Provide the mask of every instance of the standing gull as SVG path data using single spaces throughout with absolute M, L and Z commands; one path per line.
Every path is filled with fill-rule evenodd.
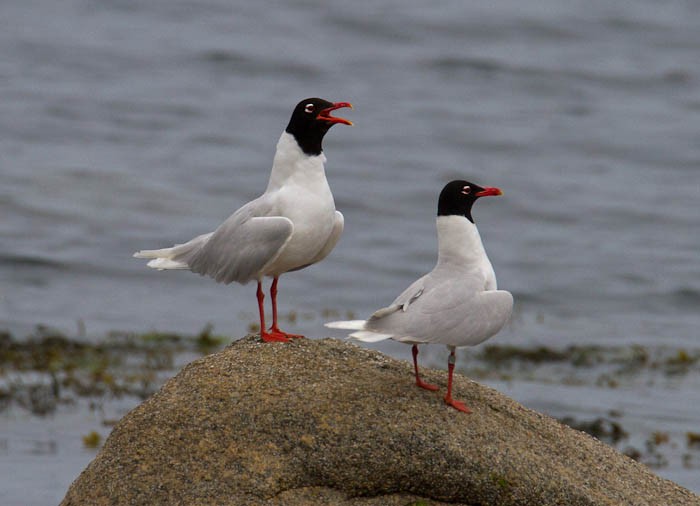
M 479 197 L 503 195 L 500 189 L 489 187 L 483 188 L 467 181 L 460 180 L 447 183 L 439 197 L 437 222 L 438 244 L 438 258 L 436 266 L 431 272 L 417 280 L 398 296 L 390 306 L 378 310 L 368 320 L 344 321 L 327 323 L 326 327 L 355 330 L 349 336 L 368 343 L 389 339 L 411 344 L 417 386 L 434 392 L 439 387 L 424 382 L 420 377 L 417 362 L 418 344 L 431 343 L 446 344 L 450 352 L 448 363 L 448 381 L 445 402 L 458 410 L 469 413 L 469 408 L 463 403 L 452 398 L 452 383 L 456 347 L 477 345 L 499 332 L 510 317 L 514 300 L 509 292 L 497 289 L 495 273 L 485 251 L 471 212 L 474 203 Z
M 304 337 L 281 331 L 278 326 L 277 309 L 277 285 L 280 274 L 305 268 L 324 259 L 338 242 L 344 226 L 343 215 L 335 209 L 334 199 L 326 179 L 324 166 L 326 158 L 322 150 L 322 140 L 330 128 L 337 123 L 352 125 L 349 120 L 331 115 L 334 110 L 353 106 L 347 102 L 332 103 L 319 98 L 309 98 L 298 103 L 285 130 L 278 141 L 267 189 L 260 197 L 246 204 L 229 217 L 213 232 L 201 235 L 185 243 L 158 250 L 144 250 L 134 253 L 134 257 L 151 259 L 147 265 L 156 269 L 186 269 L 225 284 L 235 282 L 246 284 L 253 280 L 257 281 L 257 297 L 260 319 L 260 336 L 265 341 L 287 342 L 289 337 Z M 272 303 L 272 326 L 266 331 L 263 300 L 262 279 L 266 276 L 273 278 L 270 292 Z

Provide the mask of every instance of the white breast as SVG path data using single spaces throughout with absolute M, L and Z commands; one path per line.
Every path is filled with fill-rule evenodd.
M 437 220 L 438 242 L 438 266 L 444 266 L 450 268 L 463 268 L 476 269 L 482 272 L 485 280 L 484 290 L 497 290 L 497 284 L 494 270 L 485 250 L 476 225 L 463 216 L 439 216 Z
M 325 155 L 309 156 L 303 153 L 292 136 L 284 132 L 280 138 L 270 178 L 266 192 L 273 198 L 275 214 L 289 218 L 294 223 L 294 230 L 291 238 L 275 261 L 266 267 L 264 274 L 274 276 L 309 265 L 326 243 L 333 229 L 335 221 L 335 206 L 333 197 L 325 175 L 324 164 L 326 160 Z

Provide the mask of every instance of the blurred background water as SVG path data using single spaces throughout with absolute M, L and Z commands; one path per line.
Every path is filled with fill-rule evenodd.
M 501 287 L 515 294 L 516 308 L 512 323 L 492 343 L 525 345 L 628 344 L 697 348 L 700 323 L 700 232 L 700 3 L 688 0 L 477 2 L 359 1 L 232 2 L 221 0 L 65 0 L 5 0 L 0 6 L 0 327 L 22 337 L 40 323 L 97 340 L 111 330 L 196 332 L 210 322 L 219 333 L 241 337 L 256 320 L 255 286 L 223 286 L 187 272 L 155 272 L 130 256 L 137 249 L 165 247 L 212 230 L 236 208 L 264 191 L 277 140 L 298 100 L 312 96 L 353 102 L 355 109 L 342 114 L 356 123 L 355 128 L 337 126 L 326 136 L 327 176 L 347 225 L 340 243 L 325 262 L 281 278 L 280 309 L 298 316 L 286 329 L 321 337 L 325 315 L 363 317 L 385 304 L 435 262 L 434 217 L 438 192 L 449 179 L 462 178 L 504 189 L 505 196 L 477 204 L 474 213 Z M 0 462 L 8 504 L 55 504 L 90 457 L 63 440 L 61 429 L 74 423 L 58 416 L 43 421 L 17 415 L 0 423 L 14 430 L 0 440 Z M 576 396 L 536 384 L 494 384 L 526 405 L 549 412 L 613 408 L 636 396 L 630 417 L 649 421 L 673 395 L 678 410 L 654 420 L 678 425 L 677 430 L 699 429 L 700 408 L 683 400 L 698 390 L 687 382 L 659 392 L 581 390 Z M 60 450 L 38 453 L 21 442 L 49 429 Z M 31 471 L 52 462 L 45 485 L 26 493 Z M 698 469 L 665 474 L 699 491 Z M 425 348 L 426 361 L 443 368 L 443 350 Z M 408 348 L 389 342 L 379 348 L 405 359 Z

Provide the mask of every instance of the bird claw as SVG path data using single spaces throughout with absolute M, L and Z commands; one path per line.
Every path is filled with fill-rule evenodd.
M 467 413 L 471 413 L 471 410 L 463 403 L 459 401 L 454 400 L 451 396 L 445 396 L 444 400 L 446 404 L 462 412 Z
M 261 339 L 265 342 L 289 342 L 289 339 L 280 333 L 269 333 L 264 331 L 260 333 Z
M 416 385 L 421 388 L 431 391 L 435 391 L 439 390 L 439 386 L 431 384 L 425 382 L 421 379 L 417 379 L 416 381 Z
M 297 334 L 293 334 L 282 331 L 279 328 L 272 326 L 269 331 L 269 335 L 277 337 L 280 337 L 286 341 L 283 342 L 287 342 L 291 339 L 295 339 L 304 338 L 305 336 Z

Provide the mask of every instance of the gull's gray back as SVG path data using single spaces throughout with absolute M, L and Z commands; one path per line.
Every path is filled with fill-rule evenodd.
M 451 346 L 465 346 L 479 344 L 498 332 L 508 320 L 512 311 L 513 299 L 509 292 L 501 290 L 483 290 L 488 281 L 480 271 L 469 269 L 453 271 L 435 269 L 434 271 L 416 281 L 397 298 L 392 305 L 376 312 L 367 322 L 364 328 L 381 333 L 391 334 L 393 339 L 400 341 L 422 343 L 439 343 Z

